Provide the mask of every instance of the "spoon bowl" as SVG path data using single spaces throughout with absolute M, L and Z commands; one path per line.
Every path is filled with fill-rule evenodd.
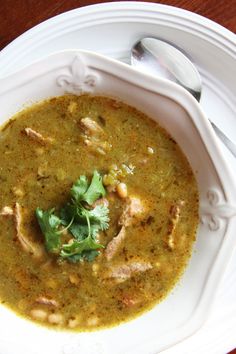
M 164 77 L 182 86 L 186 89 L 199 101 L 201 96 L 201 89 L 202 85 L 201 78 L 197 69 L 184 53 L 178 48 L 167 42 L 154 38 L 145 38 L 135 44 L 132 49 L 131 62 L 132 66 L 142 69 L 149 73 Z
M 158 76 L 172 81 L 183 87 L 193 95 L 198 102 L 200 102 L 202 87 L 202 81 L 199 73 L 196 67 L 183 50 L 169 42 L 158 38 L 149 37 L 145 37 L 134 44 L 131 50 L 131 65 L 138 69 L 154 76 Z M 222 130 L 218 127 L 208 118 L 215 132 L 219 138 L 234 156 L 236 157 L 236 146 L 225 134 Z

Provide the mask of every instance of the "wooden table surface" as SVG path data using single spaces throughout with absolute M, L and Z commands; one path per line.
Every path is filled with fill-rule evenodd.
M 51 17 L 66 11 L 83 6 L 101 2 L 107 2 L 109 1 L 73 0 L 0 0 L 0 50 L 18 36 L 27 30 L 41 22 Z M 204 16 L 222 25 L 236 34 L 236 0 L 174 0 L 166 1 L 151 1 L 174 6 L 189 10 Z
M 43 21 L 53 16 L 72 9 L 100 2 L 107 2 L 109 1 L 73 0 L 0 0 L 0 50 L 22 33 Z M 154 2 L 179 7 L 196 13 L 206 17 L 220 24 L 235 33 L 236 33 L 236 0 L 174 0 L 170 1 L 150 1 Z M 236 354 L 236 349 L 230 353 L 232 354 Z

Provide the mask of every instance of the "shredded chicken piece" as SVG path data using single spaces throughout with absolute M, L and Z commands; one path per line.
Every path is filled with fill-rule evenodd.
M 22 247 L 25 251 L 31 254 L 36 258 L 40 258 L 43 254 L 43 249 L 41 246 L 36 244 L 32 242 L 24 235 L 23 234 L 21 230 L 22 220 L 22 212 L 21 207 L 19 203 L 15 203 L 14 209 L 8 206 L 6 206 L 1 210 L 0 215 L 9 216 L 14 216 L 15 220 L 16 234 L 16 236 Z
M 89 147 L 90 148 L 92 152 L 103 155 L 107 154 L 105 153 L 110 150 L 112 146 L 107 142 L 109 141 L 101 140 L 101 137 L 105 136 L 104 135 L 104 131 L 99 124 L 95 121 L 88 117 L 87 117 L 80 119 L 80 126 L 82 129 L 84 134 L 82 135 L 85 145 Z
M 121 300 L 121 301 L 123 304 L 124 305 L 127 307 L 131 307 L 136 305 L 136 304 L 140 303 L 141 299 L 139 299 L 133 296 L 132 298 L 130 295 L 124 295 L 122 299 Z
M 101 141 L 101 140 L 94 137 L 89 137 L 89 139 L 86 135 L 84 138 L 84 142 L 86 146 L 90 147 L 93 152 L 101 154 L 101 155 L 105 155 L 106 153 L 106 152 L 110 151 L 111 147 L 111 143 L 110 145 L 107 141 Z
M 38 142 L 43 145 L 46 145 L 48 143 L 52 143 L 53 141 L 53 139 L 49 137 L 44 137 L 43 135 L 28 127 L 24 129 L 25 134 L 32 139 Z
M 87 135 L 94 135 L 103 134 L 104 132 L 103 130 L 97 122 L 88 117 L 87 117 L 80 119 L 80 125 L 83 130 L 84 130 Z
M 141 201 L 138 197 L 130 197 L 128 198 L 127 199 L 127 203 L 125 208 L 123 212 L 119 221 L 119 224 L 124 226 L 126 227 L 132 225 L 135 221 L 136 219 L 141 217 L 145 210 L 144 206 Z
M 36 303 L 38 303 L 44 305 L 50 306 L 57 307 L 59 306 L 58 302 L 56 300 L 52 299 L 42 296 L 41 296 L 36 299 Z
M 138 273 L 148 271 L 146 270 L 152 269 L 152 265 L 148 262 L 131 262 L 133 263 L 125 264 L 118 266 L 112 267 L 110 272 L 109 273 L 108 277 L 111 278 L 117 279 L 120 282 L 122 282 L 130 278 L 134 273 Z
M 14 211 L 15 221 L 16 232 L 16 236 L 22 247 L 26 252 L 31 254 L 32 256 L 36 258 L 40 258 L 44 255 L 44 251 L 43 247 L 30 241 L 22 232 L 22 209 L 19 203 L 15 203 Z
M 11 207 L 7 206 L 5 206 L 5 208 L 4 206 L 0 212 L 0 215 L 5 216 L 12 216 L 14 213 L 13 209 Z
M 175 238 L 174 236 L 176 227 L 179 221 L 180 217 L 181 208 L 184 204 L 186 202 L 182 201 L 181 201 L 176 204 L 171 206 L 169 212 L 170 218 L 168 226 L 167 235 L 167 245 L 170 250 L 173 250 L 175 247 Z
M 125 231 L 126 231 L 124 226 L 122 226 L 122 227 L 117 236 L 116 236 L 108 243 L 106 248 L 105 251 L 105 255 L 107 260 L 110 261 L 114 256 L 117 251 L 117 250 L 124 239 L 125 237 Z
M 145 210 L 144 206 L 141 201 L 138 197 L 130 197 L 126 199 L 127 202 L 119 221 L 119 224 L 122 226 L 117 236 L 114 237 L 108 244 L 105 250 L 105 255 L 107 260 L 110 261 L 114 256 L 120 246 L 126 235 L 126 227 L 127 227 L 133 224 L 137 219 L 138 218 L 142 217 L 143 214 Z

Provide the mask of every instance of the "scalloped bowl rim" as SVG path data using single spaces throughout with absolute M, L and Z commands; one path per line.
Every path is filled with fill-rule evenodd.
M 162 350 L 194 333 L 203 323 L 206 319 L 212 302 L 212 297 L 222 278 L 230 257 L 233 253 L 235 243 L 233 242 L 234 232 L 236 225 L 235 215 L 236 205 L 236 189 L 232 171 L 225 161 L 216 137 L 207 118 L 199 105 L 195 100 L 186 90 L 175 84 L 167 80 L 160 78 L 154 78 L 146 74 L 140 72 L 128 65 L 92 52 L 76 50 L 66 50 L 51 54 L 46 57 L 39 60 L 0 80 L 0 103 L 3 96 L 11 96 L 11 92 L 19 90 L 20 87 L 26 86 L 45 75 L 51 75 L 52 72 L 61 69 L 63 65 L 69 65 L 73 62 L 74 58 L 81 58 L 90 70 L 97 70 L 101 76 L 106 74 L 114 79 L 123 81 L 125 85 L 130 85 L 135 87 L 139 90 L 144 90 L 146 95 L 153 94 L 171 100 L 187 112 L 200 138 L 202 146 L 206 149 L 209 159 L 212 163 L 215 169 L 214 173 L 218 176 L 223 192 L 223 197 L 226 207 L 222 212 L 221 218 L 225 220 L 225 231 L 222 237 L 222 243 L 210 273 L 208 275 L 203 294 L 200 298 L 197 306 L 194 310 L 192 315 L 185 324 L 177 328 L 174 335 L 171 331 L 164 336 L 163 343 L 160 347 L 157 339 L 153 338 L 145 342 L 141 343 L 139 347 L 130 347 L 127 353 L 135 353 L 138 349 L 144 353 L 148 350 Z M 105 332 L 111 333 L 114 330 L 106 329 Z M 14 106 L 13 114 L 17 111 Z M 45 332 L 53 332 L 47 329 Z M 201 308 L 200 313 L 197 308 Z

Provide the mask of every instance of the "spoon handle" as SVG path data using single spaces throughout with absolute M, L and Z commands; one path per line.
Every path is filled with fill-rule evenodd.
M 233 143 L 215 124 L 209 119 L 210 122 L 216 134 L 219 138 L 232 154 L 235 158 L 236 156 L 236 144 Z

